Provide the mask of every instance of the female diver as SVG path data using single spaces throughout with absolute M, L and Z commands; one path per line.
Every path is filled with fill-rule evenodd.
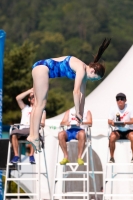
M 104 76 L 105 70 L 104 66 L 100 63 L 98 62 L 105 49 L 107 48 L 111 40 L 111 39 L 107 40 L 105 38 L 99 49 L 97 54 L 94 58 L 94 61 L 87 65 L 84 62 L 73 56 L 65 56 L 56 58 L 52 58 L 44 60 L 41 60 L 35 63 L 32 68 L 33 85 L 35 98 L 35 103 L 32 110 L 30 122 L 30 134 L 27 139 L 33 146 L 35 150 L 39 152 L 40 150 L 39 133 L 39 129 L 42 113 L 45 108 L 47 99 L 47 95 L 49 87 L 49 78 L 66 77 L 70 79 L 75 79 L 74 85 L 73 96 L 75 108 L 75 115 L 77 119 L 77 120 L 80 124 L 82 121 L 83 113 L 84 109 L 85 95 L 86 84 L 87 80 L 96 81 L 94 80 L 99 80 Z

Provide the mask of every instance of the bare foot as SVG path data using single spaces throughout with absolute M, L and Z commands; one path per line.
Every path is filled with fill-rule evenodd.
M 41 152 L 41 147 L 40 140 L 38 139 L 34 139 L 36 140 L 31 140 L 30 142 L 36 152 L 39 151 L 37 152 Z
M 27 137 L 27 141 L 30 141 L 28 142 L 32 141 L 32 139 L 30 135 Z
M 27 141 L 31 142 L 37 139 L 38 139 L 38 137 L 36 138 L 32 136 L 29 135 L 27 138 Z

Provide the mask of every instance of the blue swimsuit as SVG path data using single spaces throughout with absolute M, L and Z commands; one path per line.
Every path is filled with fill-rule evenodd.
M 67 56 L 63 61 L 56 61 L 52 59 L 41 60 L 36 62 L 33 66 L 32 69 L 39 65 L 44 65 L 48 67 L 49 69 L 49 78 L 65 77 L 69 78 L 70 79 L 75 79 L 76 74 L 70 67 L 69 63 L 71 56 Z

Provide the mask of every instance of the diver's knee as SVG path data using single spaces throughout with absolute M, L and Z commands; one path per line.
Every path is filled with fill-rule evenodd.
M 45 109 L 46 101 L 47 100 L 43 101 L 40 101 L 36 102 L 36 103 L 35 107 L 38 108 L 43 109 L 41 110 Z

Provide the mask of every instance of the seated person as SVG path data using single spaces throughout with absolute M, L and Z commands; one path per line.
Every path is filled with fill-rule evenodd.
M 22 113 L 21 120 L 20 124 L 22 124 L 19 129 L 14 129 L 11 134 L 10 137 L 10 139 L 12 143 L 14 153 L 14 157 L 13 158 L 10 162 L 14 164 L 18 162 L 19 162 L 20 158 L 19 159 L 18 146 L 18 139 L 26 140 L 26 139 L 29 134 L 30 117 L 31 111 L 35 101 L 34 97 L 33 88 L 30 89 L 20 94 L 16 97 L 17 102 L 20 108 Z M 34 149 L 31 144 L 28 144 L 29 150 L 30 148 L 29 158 L 29 162 L 33 164 L 35 164 L 34 153 Z M 46 112 L 44 111 L 42 115 L 41 124 L 41 126 L 45 127 L 44 126 L 45 121 L 46 117 Z M 23 100 L 27 95 L 28 97 L 29 105 L 26 105 Z M 23 125 L 25 126 L 22 126 Z
M 90 111 L 85 111 L 83 117 L 83 121 L 81 125 L 79 125 L 74 115 L 73 116 L 74 110 L 75 109 L 71 109 L 67 111 L 66 112 L 61 123 L 61 125 L 71 126 L 72 127 L 66 130 L 66 131 L 64 130 L 62 131 L 58 134 L 59 144 L 64 154 L 64 158 L 63 159 L 60 163 L 62 165 L 66 165 L 64 164 L 69 163 L 68 157 L 67 146 L 66 142 L 67 142 L 73 139 L 78 140 L 78 157 L 77 161 L 79 165 L 83 165 L 84 163 L 84 162 L 81 158 L 84 149 L 86 138 L 85 132 L 84 127 L 85 129 L 84 125 L 88 125 L 88 124 L 92 125 L 92 116 Z
M 126 95 L 122 93 L 120 93 L 116 95 L 116 102 L 117 102 L 116 106 L 112 107 L 110 111 L 108 120 L 108 124 L 115 127 L 115 128 L 112 132 L 110 136 L 109 142 L 110 154 L 110 163 L 114 163 L 115 162 L 114 158 L 115 142 L 116 140 L 121 139 L 129 139 L 131 142 L 131 148 L 133 153 L 133 107 L 127 103 L 126 102 Z M 115 121 L 121 121 L 125 124 L 121 126 L 116 126 L 114 124 Z M 132 163 L 133 161 L 133 157 L 131 161 Z

